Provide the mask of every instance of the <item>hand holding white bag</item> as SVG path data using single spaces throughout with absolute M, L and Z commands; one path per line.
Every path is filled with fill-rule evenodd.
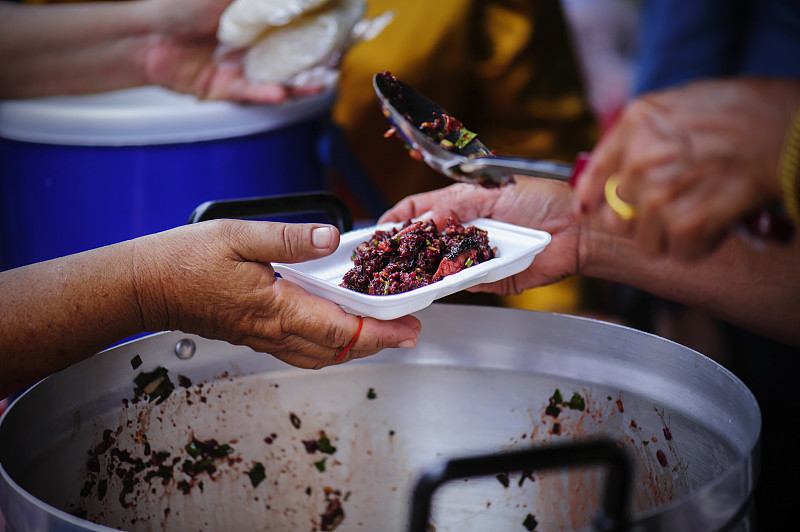
M 338 73 L 336 69 L 344 53 L 357 41 L 374 37 L 391 19 L 391 14 L 368 21 L 362 20 L 366 7 L 365 0 L 234 0 L 220 18 L 218 38 L 223 45 L 233 49 L 244 49 L 243 63 L 246 76 L 253 82 L 275 82 L 293 86 L 328 85 L 334 82 Z

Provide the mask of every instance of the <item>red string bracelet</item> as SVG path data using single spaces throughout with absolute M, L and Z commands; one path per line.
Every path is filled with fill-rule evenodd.
M 359 337 L 363 324 L 363 316 L 358 316 L 359 321 L 357 330 L 353 338 L 350 342 L 335 359 L 335 363 L 336 362 L 340 361 L 345 355 L 353 346 Z

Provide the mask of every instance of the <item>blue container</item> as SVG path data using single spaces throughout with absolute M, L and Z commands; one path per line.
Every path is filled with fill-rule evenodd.
M 97 95 L 0 102 L 0 269 L 7 269 L 121 241 L 185 224 L 196 206 L 206 201 L 329 189 L 325 170 L 318 154 L 321 136 L 325 134 L 334 97 L 333 91 L 279 105 L 241 105 L 228 102 L 205 102 L 156 87 L 147 87 Z

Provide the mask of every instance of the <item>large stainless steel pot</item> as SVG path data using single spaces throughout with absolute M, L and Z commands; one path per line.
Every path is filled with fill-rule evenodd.
M 338 500 L 345 514 L 338 530 L 403 530 L 407 524 L 411 491 L 422 470 L 448 458 L 485 453 L 493 454 L 555 444 L 609 438 L 629 454 L 635 467 L 634 490 L 629 509 L 631 530 L 687 531 L 754 530 L 749 511 L 757 472 L 760 414 L 755 398 L 734 375 L 701 354 L 661 338 L 603 322 L 562 315 L 507 309 L 436 304 L 418 314 L 424 324 L 421 340 L 414 350 L 388 350 L 370 358 L 319 371 L 300 370 L 248 349 L 175 332 L 154 335 L 108 350 L 42 381 L 20 398 L 0 422 L 0 506 L 11 530 L 109 530 L 70 514 L 80 509 L 95 522 L 131 530 L 319 530 L 331 500 Z M 585 468 L 503 476 L 448 483 L 436 493 L 431 521 L 437 532 L 523 530 L 528 513 L 538 521 L 537 531 L 588 529 L 602 498 L 604 470 Z M 177 386 L 164 403 L 134 401 L 134 376 L 162 366 Z M 191 439 L 231 444 L 232 453 L 212 461 L 217 470 L 189 476 L 182 470 L 184 460 L 201 460 L 186 451 Z M 557 388 L 567 403 L 575 392 L 585 401 L 585 409 L 546 409 Z M 169 452 L 168 476 L 149 463 L 133 474 L 135 458 L 152 459 L 158 451 Z M 304 441 L 319 440 L 323 431 L 337 451 L 310 454 Z M 265 479 L 254 486 L 256 463 L 263 464 Z M 108 487 L 102 501 L 97 490 L 103 479 Z M 137 354 L 144 363 L 136 370 L 131 366 Z

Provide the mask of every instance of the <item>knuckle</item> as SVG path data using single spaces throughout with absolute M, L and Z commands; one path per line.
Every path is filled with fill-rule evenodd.
M 338 348 L 343 348 L 349 343 L 351 339 L 348 334 L 345 330 L 338 326 L 333 326 L 327 331 L 326 336 L 326 345 L 331 346 Z
M 280 234 L 281 243 L 285 250 L 287 256 L 295 256 L 295 244 L 293 236 L 292 226 L 288 224 L 282 224 Z

